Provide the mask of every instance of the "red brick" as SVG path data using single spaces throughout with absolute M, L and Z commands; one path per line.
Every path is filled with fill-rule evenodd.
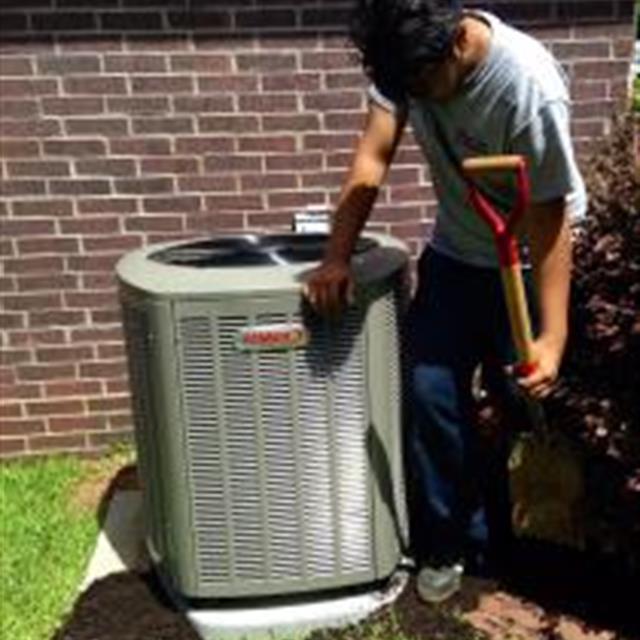
M 323 187 L 333 189 L 340 187 L 344 181 L 346 177 L 344 170 L 327 172 L 327 171 L 305 174 L 302 177 L 302 186 L 305 188 L 314 188 Z
M 121 76 L 114 76 L 102 75 L 100 76 L 72 76 L 63 79 L 63 87 L 65 92 L 69 94 L 86 95 L 100 95 L 127 94 L 127 88 L 126 79 Z
M 184 112 L 189 113 L 203 113 L 207 114 L 225 112 L 234 112 L 234 104 L 233 97 L 229 95 L 199 95 L 197 96 L 177 96 L 173 98 L 174 110 L 178 113 Z
M 63 347 L 58 347 L 40 348 L 36 349 L 36 357 L 38 361 L 47 363 L 60 362 L 75 362 L 79 360 L 93 359 L 93 349 L 88 346 L 84 347 L 72 346 L 65 346 Z
M 296 176 L 287 173 L 277 174 L 266 174 L 260 173 L 258 174 L 247 174 L 240 177 L 242 191 L 259 191 L 275 189 L 294 189 L 297 185 L 297 180 Z
M 71 340 L 73 343 L 80 342 L 98 342 L 102 343 L 109 342 L 121 342 L 124 338 L 121 326 L 118 327 L 105 329 L 93 327 L 89 328 L 80 328 L 72 329 L 71 334 Z
M 629 65 L 628 61 L 598 61 L 580 62 L 582 61 L 573 63 L 572 72 L 572 77 L 583 80 L 594 79 L 609 79 L 621 76 L 625 76 L 628 73 Z
M 571 85 L 570 93 L 573 100 L 585 100 L 603 98 L 608 98 L 608 82 L 604 80 L 596 81 L 581 81 L 577 78 Z
M 37 140 L 4 140 L 0 139 L 0 156 L 4 158 L 23 157 L 31 157 L 39 155 L 39 145 Z
M 0 397 L 6 400 L 15 399 L 31 399 L 41 397 L 42 393 L 42 387 L 38 384 L 25 384 L 23 383 L 18 385 L 0 385 Z
M 320 121 L 317 115 L 308 114 L 306 115 L 286 115 L 262 116 L 262 131 L 307 131 L 318 130 L 320 127 Z
M 143 114 L 163 114 L 169 111 L 169 96 L 139 96 L 137 97 L 111 97 L 107 98 L 107 108 L 110 113 Z
M 338 69 L 359 68 L 359 63 L 356 55 L 350 51 L 325 51 L 321 52 L 304 52 L 302 55 L 302 69 L 316 70 L 321 69 L 331 71 Z
M 571 127 L 572 137 L 577 138 L 585 137 L 591 139 L 596 139 L 605 135 L 605 119 L 595 119 L 593 120 L 583 120 L 572 122 Z
M 118 235 L 114 236 L 83 237 L 82 242 L 83 250 L 88 253 L 110 251 L 127 251 L 139 248 L 142 244 L 142 238 L 135 236 L 125 236 Z
M 231 22 L 229 11 L 214 11 L 190 10 L 188 11 L 168 11 L 168 18 L 171 28 L 180 29 L 198 30 L 203 29 L 222 29 L 230 26 Z
M 338 149 L 354 149 L 358 138 L 355 134 L 333 133 L 323 133 L 321 134 L 313 134 L 305 135 L 303 139 L 303 147 L 307 150 L 325 150 L 334 151 Z
M 70 180 L 51 180 L 49 183 L 49 190 L 52 195 L 86 195 L 109 194 L 111 191 L 111 186 L 108 180 L 88 179 L 72 179 Z
M 205 197 L 205 206 L 210 209 L 217 210 L 223 209 L 230 210 L 236 210 L 259 209 L 263 208 L 262 199 L 259 195 L 218 195 Z
M 81 277 L 81 285 L 83 289 L 100 290 L 107 289 L 114 290 L 116 285 L 115 274 L 83 274 Z M 136 219 L 134 218 L 127 218 L 125 223 L 132 219 Z
M 171 155 L 171 141 L 167 138 L 141 138 L 137 139 L 129 138 L 124 138 L 120 139 L 112 139 L 109 141 L 110 153 L 114 155 L 132 155 L 136 156 L 163 155 Z
M 363 91 L 366 88 L 368 81 L 365 75 L 360 71 L 355 71 L 351 72 L 344 72 L 326 73 L 325 80 L 326 85 L 329 90 L 338 89 L 359 89 Z
M 0 419 L 11 418 L 17 418 L 21 417 L 23 412 L 21 403 L 10 403 L 4 402 L 0 404 Z
M 326 205 L 325 192 L 299 191 L 301 192 L 293 192 L 271 193 L 267 194 L 268 208 L 281 208 L 290 207 L 294 208 L 303 207 L 310 205 Z
M 0 238 L 0 256 L 6 257 L 7 256 L 14 256 L 15 254 L 14 246 L 10 240 Z
M 282 91 L 317 91 L 321 89 L 321 76 L 317 73 L 294 73 L 292 74 L 270 74 L 262 77 L 262 90 L 267 91 L 275 92 Z
M 7 311 L 29 311 L 35 309 L 59 309 L 62 305 L 62 299 L 60 293 L 35 293 L 31 294 L 5 295 L 3 301 L 4 307 Z
M 609 42 L 597 41 L 582 41 L 578 42 L 562 42 L 554 43 L 552 49 L 553 53 L 557 58 L 562 60 L 569 59 L 596 59 L 609 58 L 611 55 L 611 46 Z
M 569 1 L 556 2 L 556 16 L 560 22 L 564 22 L 583 21 L 597 19 L 606 21 L 615 17 L 615 13 L 616 3 L 610 1 L 596 0 L 583 0 L 577 4 L 574 0 Z
M 338 28 L 343 28 L 343 25 L 348 24 L 352 11 L 351 7 L 343 7 L 319 8 L 305 8 L 302 12 L 302 27 L 329 27 L 333 29 Z
M 132 438 L 131 429 L 133 425 L 133 420 L 130 415 L 123 416 L 107 416 L 109 430 L 102 433 L 92 433 L 88 434 L 90 446 L 95 447 L 112 447 L 117 444 L 124 444 L 131 443 Z
M 36 120 L 4 120 L 0 121 L 0 136 L 5 137 L 48 137 L 58 135 L 61 133 L 60 123 L 56 120 L 52 119 L 38 119 Z
M 322 169 L 322 155 L 319 153 L 295 153 L 293 154 L 287 154 L 269 155 L 266 159 L 266 167 L 268 171 L 294 171 L 317 170 Z
M 3 100 L 0 109 L 0 115 L 6 119 L 28 119 L 36 117 L 39 115 L 39 106 L 37 101 L 32 99 L 18 99 L 16 100 Z
M 26 440 L 22 438 L 6 438 L 2 437 L 0 440 L 0 456 L 5 457 L 12 457 L 16 455 L 24 453 L 26 450 Z
M 120 118 L 84 118 L 80 119 L 69 119 L 65 120 L 65 129 L 68 135 L 99 135 L 107 137 L 124 136 L 128 134 L 128 124 L 127 120 Z
M 328 92 L 306 95 L 304 97 L 304 109 L 323 111 L 333 109 L 360 110 L 364 109 L 365 97 L 362 92 L 342 91 L 340 92 Z
M 353 150 L 336 152 L 327 154 L 326 161 L 328 167 L 333 169 L 334 168 L 341 168 L 345 169 L 350 166 L 353 159 Z
M 110 73 L 152 73 L 165 72 L 167 69 L 167 64 L 166 57 L 162 55 L 121 54 L 109 54 L 104 57 L 105 72 Z
M 95 139 L 75 140 L 59 139 L 61 140 L 47 140 L 43 141 L 43 150 L 45 155 L 59 155 L 70 156 L 75 158 L 89 156 L 101 156 L 106 154 L 106 146 L 104 141 Z
M 4 293 L 9 292 L 15 292 L 17 287 L 16 281 L 16 277 L 10 276 L 12 277 L 0 277 L 0 292 Z
M 239 151 L 244 152 L 260 151 L 274 153 L 293 152 L 296 148 L 296 137 L 288 135 L 279 135 L 275 136 L 261 136 L 241 137 L 238 139 Z
M 210 175 L 200 176 L 197 175 L 193 176 L 178 177 L 178 187 L 181 192 L 232 192 L 237 191 L 237 180 L 234 176 L 226 175 Z
M 205 158 L 205 171 L 221 173 L 230 172 L 253 172 L 260 171 L 262 167 L 262 157 L 257 155 L 238 155 L 229 154 L 225 155 L 213 155 Z
M 83 199 L 81 198 L 76 200 L 79 213 L 85 215 L 101 215 L 107 213 L 113 213 L 122 214 L 131 213 L 137 211 L 137 200 L 130 198 L 122 198 L 111 197 L 107 198 L 95 198 Z
M 163 213 L 180 213 L 190 211 L 199 211 L 201 207 L 201 199 L 196 196 L 166 196 L 168 197 L 146 198 L 143 201 L 143 207 L 146 212 Z
M 68 268 L 72 271 L 86 272 L 111 273 L 115 267 L 116 264 L 122 256 L 122 252 L 112 254 L 85 256 L 72 256 L 67 258 Z
M 90 399 L 88 402 L 89 413 L 114 412 L 130 411 L 131 407 L 131 399 L 127 394 L 126 396 Z
M 339 131 L 359 131 L 362 129 L 364 122 L 364 117 L 363 113 L 345 112 L 331 112 L 323 114 L 323 118 L 325 126 L 328 130 Z
M 296 57 L 292 54 L 281 54 L 277 53 L 267 54 L 259 54 L 239 54 L 235 57 L 239 71 L 268 72 L 290 70 L 296 69 Z
M 38 217 L 65 216 L 73 215 L 73 206 L 70 200 L 48 200 L 24 201 L 14 201 L 12 204 L 12 211 L 14 216 L 19 217 L 23 216 L 25 217 L 40 216 Z
M 132 176 L 136 174 L 136 165 L 133 159 L 106 159 L 86 160 L 87 159 L 75 162 L 76 174 L 81 175 L 106 176 L 117 176 L 121 177 Z
M 173 179 L 165 177 L 156 177 L 152 178 L 115 179 L 114 184 L 117 193 L 124 194 L 136 194 L 141 195 L 165 193 L 169 193 L 173 191 Z
M 70 274 L 48 274 L 43 276 L 38 276 L 18 277 L 17 282 L 20 290 L 26 292 L 30 291 L 65 290 L 75 289 L 78 285 L 78 279 L 76 275 Z
M 192 137 L 177 137 L 175 141 L 176 148 L 176 152 L 180 154 L 187 154 L 192 153 L 196 154 L 213 153 L 223 153 L 233 151 L 235 147 L 235 141 L 233 137 L 211 136 L 196 136 Z
M 232 132 L 237 133 L 254 132 L 259 130 L 259 120 L 257 116 L 219 116 L 202 116 L 198 118 L 199 130 L 203 132 L 220 132 L 227 133 Z
M 150 76 L 131 76 L 131 86 L 133 94 L 159 94 L 163 95 L 179 93 L 193 93 L 193 81 L 191 77 L 185 76 L 172 76 L 168 75 Z
M 216 93 L 221 92 L 249 92 L 258 90 L 258 76 L 227 74 L 216 76 L 199 76 L 197 79 L 198 94 L 212 92 Z
M 181 231 L 185 228 L 182 218 L 174 216 L 157 216 L 147 215 L 145 216 L 130 217 L 125 220 L 125 230 L 133 232 L 168 231 Z
M 604 118 L 608 118 L 613 114 L 615 107 L 615 103 L 611 100 L 601 100 L 599 101 L 573 102 L 572 106 L 572 115 L 575 121 L 582 119 L 603 117 Z
M 129 382 L 127 378 L 119 380 L 109 380 L 106 382 L 107 392 L 109 394 L 130 393 Z
M 22 57 L 15 56 L 11 57 L 4 57 L 0 58 L 0 76 L 28 76 L 33 74 L 33 67 L 31 59 L 28 57 Z
M 84 397 L 88 395 L 100 393 L 102 387 L 100 382 L 94 380 L 90 381 L 84 381 L 73 379 L 71 380 L 62 380 L 45 384 L 45 392 L 47 397 Z
M 27 239 L 18 239 L 18 249 L 19 253 L 28 254 L 38 253 L 51 255 L 52 254 L 65 254 L 76 253 L 78 250 L 78 243 L 77 239 L 73 238 L 32 237 Z
M 82 449 L 86 447 L 86 436 L 81 434 L 69 435 L 56 435 L 48 434 L 40 436 L 33 436 L 29 438 L 29 449 L 34 452 L 42 452 L 65 451 Z
M 236 11 L 236 26 L 240 28 L 248 28 L 257 27 L 261 29 L 268 28 L 290 28 L 296 26 L 296 14 L 293 10 L 287 9 L 269 9 L 261 8 L 257 9 L 240 10 Z
M 21 177 L 69 176 L 70 174 L 70 167 L 68 162 L 60 161 L 15 161 L 7 163 L 8 172 L 10 176 Z
M 119 378 L 125 376 L 127 372 L 126 362 L 124 360 L 120 361 L 97 362 L 81 363 L 80 366 L 80 373 L 81 377 L 90 379 L 95 378 L 103 379 L 104 378 Z
M 42 344 L 60 344 L 65 342 L 65 333 L 61 330 L 51 330 L 18 332 L 14 332 L 9 335 L 11 345 L 18 346 L 32 346 Z
M 11 237 L 48 234 L 55 235 L 55 224 L 53 220 L 49 219 L 17 219 L 13 218 L 0 220 L 0 233 L 6 237 Z
M 0 442 L 7 436 L 26 436 L 34 434 L 43 433 L 45 430 L 45 424 L 44 420 L 25 419 L 13 420 L 5 420 L 0 421 Z
M 42 402 L 32 402 L 27 405 L 28 416 L 35 416 L 64 415 L 81 414 L 85 412 L 85 405 L 83 401 L 79 400 L 61 400 L 55 401 L 51 400 Z
M 631 59 L 633 55 L 634 47 L 634 40 L 631 36 L 627 38 L 621 38 L 613 40 L 613 54 L 615 58 Z
M 66 416 L 62 417 L 49 419 L 49 428 L 52 433 L 69 433 L 75 431 L 99 431 L 107 428 L 107 421 L 105 416 Z
M 142 159 L 140 163 L 140 169 L 142 174 L 151 173 L 177 174 L 190 173 L 195 173 L 198 169 L 198 161 L 194 158 L 190 158 L 176 156 L 167 158 L 160 158 Z
M 153 117 L 148 117 L 144 118 L 137 118 L 132 121 L 133 135 L 156 134 L 183 134 L 194 133 L 194 122 L 192 118 L 186 117 L 165 117 L 161 118 Z
M 56 379 L 71 378 L 75 372 L 75 367 L 70 364 L 63 364 L 47 365 L 40 363 L 32 365 L 20 365 L 17 369 L 18 379 L 28 381 L 47 381 Z M 72 324 L 78 324 L 77 321 Z
M 17 258 L 4 260 L 4 265 L 6 273 L 49 273 L 62 271 L 64 267 L 64 262 L 61 257 L 53 256 L 47 256 L 29 257 L 21 256 Z
M 17 382 L 15 367 L 0 367 L 0 384 L 7 385 L 13 385 Z
M 162 16 L 159 11 L 135 11 L 137 12 L 129 11 L 115 12 L 111 11 L 100 14 L 100 22 L 101 28 L 105 31 L 114 31 L 118 32 L 127 31 L 160 31 L 163 27 Z
M 248 223 L 249 227 L 257 227 L 260 231 L 266 226 L 273 228 L 279 228 L 288 229 L 291 227 L 292 217 L 292 212 L 288 210 L 279 212 L 275 211 L 253 212 L 248 213 Z
M 41 31 L 49 33 L 53 32 L 62 31 L 95 30 L 95 14 L 92 12 L 66 12 L 38 13 L 34 13 L 31 17 L 31 24 L 33 29 L 37 31 Z
M 197 232 L 203 232 L 207 233 L 217 231 L 240 231 L 245 227 L 244 223 L 245 215 L 239 211 L 223 212 L 216 210 L 215 213 L 202 213 L 195 217 L 191 217 L 187 218 L 187 229 Z
M 18 98 L 43 95 L 55 95 L 58 89 L 56 80 L 50 79 L 18 79 L 0 80 L 0 96 L 5 98 L 12 97 Z
M 208 74 L 227 73 L 232 70 L 232 59 L 230 55 L 214 54 L 180 54 L 170 56 L 170 65 L 171 71 L 176 72 L 201 73 Z
M 281 112 L 289 112 L 296 111 L 297 107 L 297 98 L 295 94 L 274 93 L 276 94 L 244 94 L 239 96 L 239 109 L 243 112 L 258 112 L 262 113 Z
M 92 33 L 89 39 L 85 35 L 69 33 L 63 38 L 59 39 L 56 43 L 61 52 L 68 53 L 74 53 L 85 52 L 89 53 L 117 51 L 122 50 L 122 42 L 120 37 L 109 34 Z
M 5 366 L 11 366 L 31 361 L 31 352 L 28 350 L 20 350 L 3 348 L 0 352 L 0 365 Z
M 88 74 L 100 72 L 100 60 L 98 56 L 94 55 L 70 55 L 60 56 L 50 55 L 52 56 L 40 57 L 37 60 L 37 70 L 40 75 L 57 75 Z

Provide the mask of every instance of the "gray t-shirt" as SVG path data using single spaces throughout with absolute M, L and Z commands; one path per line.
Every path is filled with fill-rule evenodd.
M 468 157 L 483 155 L 522 154 L 528 159 L 532 201 L 538 204 L 564 196 L 570 218 L 575 221 L 586 214 L 586 197 L 584 184 L 576 164 L 571 142 L 569 120 L 569 97 L 563 70 L 541 43 L 485 12 L 472 12 L 488 23 L 493 31 L 488 56 L 465 80 L 459 92 L 451 100 L 440 103 L 426 99 L 411 99 L 405 104 L 395 103 L 384 96 L 381 89 L 371 85 L 369 91 L 370 100 L 391 111 L 407 110 L 416 138 L 427 158 L 439 203 L 432 243 L 433 249 L 469 264 L 480 266 L 498 266 L 492 234 L 468 203 L 466 186 L 460 173 L 459 162 Z M 501 210 L 508 212 L 515 197 L 515 181 L 489 177 L 475 179 L 479 186 Z

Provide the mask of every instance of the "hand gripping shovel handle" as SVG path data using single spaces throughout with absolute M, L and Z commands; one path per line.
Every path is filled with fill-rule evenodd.
M 536 366 L 532 351 L 532 335 L 531 324 L 523 281 L 517 240 L 514 233 L 514 229 L 523 216 L 529 203 L 530 189 L 525 158 L 516 155 L 469 158 L 462 162 L 462 169 L 468 185 L 470 201 L 474 209 L 490 228 L 494 236 L 510 324 L 518 359 L 515 370 L 518 375 L 525 376 L 535 370 Z M 498 172 L 515 172 L 517 181 L 517 195 L 514 207 L 507 219 L 497 213 L 493 206 L 479 190 L 474 179 L 479 176 Z

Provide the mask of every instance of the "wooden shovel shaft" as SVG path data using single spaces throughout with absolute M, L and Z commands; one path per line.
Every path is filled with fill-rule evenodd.
M 526 366 L 534 365 L 534 357 L 532 347 L 532 331 L 525 290 L 520 263 L 511 265 L 501 267 L 501 274 L 503 287 L 512 335 L 518 358 L 518 362 Z
M 523 165 L 524 161 L 523 157 L 519 155 L 496 155 L 492 156 L 469 158 L 463 161 L 462 165 L 464 173 L 468 175 L 477 175 L 499 171 L 514 171 Z

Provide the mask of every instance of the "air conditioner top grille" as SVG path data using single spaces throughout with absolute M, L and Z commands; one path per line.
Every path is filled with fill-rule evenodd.
M 327 236 L 323 234 L 288 234 L 284 235 L 267 235 L 261 236 L 247 235 L 218 238 L 188 242 L 149 254 L 150 259 L 166 265 L 196 268 L 245 267 L 293 264 L 305 262 L 315 262 L 321 260 L 325 251 Z M 355 255 L 360 254 L 378 246 L 378 242 L 370 238 L 359 238 L 355 248 Z
M 121 283 L 154 296 L 175 298 L 183 296 L 214 295 L 244 297 L 248 295 L 267 293 L 271 291 L 299 293 L 304 275 L 322 259 L 327 236 L 322 234 L 274 234 L 261 236 L 247 235 L 176 242 L 150 246 L 130 252 L 119 261 L 116 270 Z M 380 234 L 366 234 L 357 245 L 352 265 L 357 283 L 378 282 L 405 266 L 407 250 L 403 243 L 389 236 Z

